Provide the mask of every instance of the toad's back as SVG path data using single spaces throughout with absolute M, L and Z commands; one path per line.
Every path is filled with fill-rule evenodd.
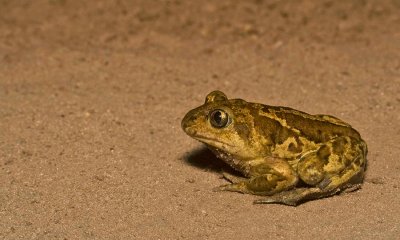
M 254 108 L 258 108 L 258 116 L 262 119 L 264 117 L 276 122 L 276 125 L 280 125 L 281 129 L 286 128 L 291 130 L 295 134 L 299 136 L 307 137 L 308 139 L 318 143 L 324 142 L 336 137 L 343 136 L 351 137 L 357 139 L 361 139 L 360 134 L 348 124 L 341 120 L 335 117 L 327 115 L 313 115 L 300 111 L 286 107 L 282 107 L 270 106 L 258 104 L 254 104 Z M 263 119 L 265 121 L 268 119 Z

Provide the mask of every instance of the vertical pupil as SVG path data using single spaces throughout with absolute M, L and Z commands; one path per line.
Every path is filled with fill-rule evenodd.
M 214 120 L 219 124 L 221 123 L 222 118 L 221 114 L 222 116 L 221 112 L 217 111 L 219 112 L 216 112 L 214 116 Z

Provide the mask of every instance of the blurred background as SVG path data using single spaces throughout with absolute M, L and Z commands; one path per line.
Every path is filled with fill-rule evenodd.
M 284 1 L 264 0 L 242 1 L 229 0 L 213 1 L 154 0 L 150 1 L 0 0 L 0 239 L 241 239 L 311 239 L 394 239 L 400 235 L 399 157 L 400 115 L 400 0 L 367 0 L 333 1 L 292 0 Z M 311 202 L 295 208 L 276 205 L 253 205 L 254 196 L 231 193 L 214 193 L 210 189 L 225 182 L 220 178 L 218 160 L 210 154 L 201 152 L 201 145 L 188 137 L 180 128 L 180 121 L 187 111 L 202 104 L 206 95 L 217 88 L 231 97 L 272 105 L 283 105 L 315 114 L 323 113 L 336 116 L 348 122 L 360 132 L 369 147 L 369 166 L 363 189 L 354 193 Z

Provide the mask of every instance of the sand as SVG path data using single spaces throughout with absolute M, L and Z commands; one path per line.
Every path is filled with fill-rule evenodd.
M 324 239 L 398 239 L 400 235 L 400 147 L 400 1 L 262 1 L 178 1 L 81 1 L 63 0 L 11 1 L 1 0 L 0 5 L 0 239 Z M 362 189 L 356 192 L 306 203 L 297 207 L 277 205 L 253 205 L 252 201 L 260 197 L 226 192 L 213 193 L 212 188 L 226 182 L 220 178 L 221 162 L 181 130 L 180 122 L 186 112 L 202 104 L 206 95 L 214 89 L 222 90 L 230 97 L 268 104 L 288 106 L 314 114 L 322 113 L 336 116 L 352 124 L 362 135 L 369 147 L 367 175 Z

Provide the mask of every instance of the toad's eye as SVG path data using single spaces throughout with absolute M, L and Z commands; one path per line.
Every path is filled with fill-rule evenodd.
M 213 127 L 218 128 L 222 128 L 228 126 L 230 122 L 230 119 L 227 113 L 224 111 L 220 109 L 218 109 L 213 111 L 212 111 L 209 116 L 210 122 Z

